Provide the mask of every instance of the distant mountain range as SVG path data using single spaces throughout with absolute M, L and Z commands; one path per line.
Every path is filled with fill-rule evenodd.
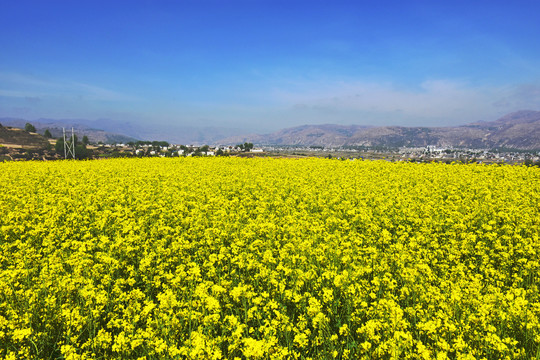
M 118 143 L 140 140 L 164 140 L 178 144 L 187 144 L 232 145 L 248 142 L 260 145 L 295 146 L 352 147 L 424 147 L 430 145 L 448 148 L 510 148 L 528 150 L 540 150 L 540 111 L 523 110 L 506 115 L 496 121 L 473 123 L 459 126 L 445 127 L 364 126 L 360 125 L 306 125 L 288 128 L 269 134 L 259 134 L 237 135 L 239 131 L 234 129 L 210 127 L 183 127 L 174 125 L 168 128 L 163 125 L 138 125 L 127 122 L 117 122 L 109 120 L 63 120 L 41 119 L 31 121 L 12 118 L 0 118 L 0 124 L 21 128 L 28 122 L 32 123 L 41 135 L 47 128 L 55 138 L 61 136 L 63 127 L 70 131 L 72 126 L 79 137 L 87 135 L 91 142 Z
M 474 123 L 460 126 L 448 127 L 421 127 L 337 125 L 306 125 L 284 129 L 274 133 L 263 135 L 253 135 L 237 136 L 223 139 L 219 142 L 224 145 L 250 142 L 260 145 L 282 145 L 340 147 L 345 146 L 385 147 L 424 147 L 430 145 L 441 147 L 468 148 L 509 148 L 529 150 L 540 150 L 540 111 L 523 110 L 509 114 L 495 121 Z

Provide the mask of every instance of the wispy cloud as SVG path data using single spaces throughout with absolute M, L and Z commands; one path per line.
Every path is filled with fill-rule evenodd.
M 133 96 L 92 84 L 85 83 L 67 80 L 50 80 L 24 74 L 0 72 L 0 96 L 30 98 L 77 98 L 81 100 L 96 101 L 134 101 L 138 100 Z

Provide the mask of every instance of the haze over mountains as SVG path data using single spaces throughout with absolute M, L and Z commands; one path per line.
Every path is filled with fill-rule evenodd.
M 43 134 L 47 128 L 55 139 L 62 136 L 62 129 L 65 128 L 69 133 L 73 127 L 75 133 L 81 138 L 86 135 L 93 142 L 113 143 L 118 141 L 118 143 L 136 140 L 133 136 L 125 135 L 125 130 L 129 130 L 128 126 L 124 129 L 119 126 L 118 131 L 111 130 L 105 131 L 99 123 L 85 120 L 66 120 L 46 119 L 28 120 L 17 118 L 0 118 L 0 124 L 17 128 L 24 129 L 26 123 L 30 123 L 35 126 L 38 133 Z
M 41 134 L 46 128 L 51 131 L 54 137 L 60 136 L 62 127 L 73 128 L 79 136 L 87 135 L 92 142 L 126 142 L 136 140 L 165 140 L 172 143 L 201 145 L 206 144 L 232 145 L 249 142 L 259 145 L 283 145 L 336 147 L 349 146 L 382 147 L 423 147 L 429 145 L 442 147 L 479 148 L 509 148 L 529 150 L 540 149 L 540 111 L 523 110 L 508 114 L 497 120 L 450 127 L 414 127 L 392 126 L 344 125 L 327 124 L 323 125 L 305 125 L 283 129 L 269 134 L 241 134 L 241 130 L 236 129 L 209 127 L 170 127 L 148 125 L 144 127 L 126 122 L 117 122 L 109 120 L 55 120 L 47 119 L 29 120 L 10 118 L 0 118 L 0 123 L 6 126 L 13 126 L 23 128 L 26 122 L 31 122 Z
M 61 137 L 63 127 L 70 131 L 73 126 L 75 132 L 81 137 L 87 135 L 91 142 L 116 143 L 127 142 L 137 140 L 154 140 L 167 141 L 171 143 L 182 144 L 191 144 L 200 145 L 217 143 L 223 138 L 241 134 L 239 129 L 231 128 L 204 126 L 206 127 L 165 125 L 157 123 L 153 124 L 139 124 L 131 122 L 123 122 L 107 119 L 90 120 L 82 119 L 25 119 L 10 117 L 0 118 L 0 124 L 20 128 L 24 128 L 25 124 L 29 122 L 34 125 L 39 133 L 43 134 L 45 129 L 49 129 L 54 137 Z

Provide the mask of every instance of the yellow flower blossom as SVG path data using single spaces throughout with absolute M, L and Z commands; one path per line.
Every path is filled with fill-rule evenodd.
M 540 343 L 540 171 L 537 167 L 395 163 L 376 161 L 336 161 L 324 159 L 154 158 L 77 162 L 73 161 L 0 163 L 0 358 L 135 359 L 175 358 L 198 359 L 373 359 L 535 359 Z

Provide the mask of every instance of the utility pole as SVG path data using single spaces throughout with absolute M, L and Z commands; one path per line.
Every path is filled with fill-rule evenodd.
M 64 149 L 64 155 L 67 160 L 68 156 L 73 158 L 74 160 L 75 158 L 75 137 L 73 128 L 72 126 L 71 139 L 70 143 L 67 142 L 65 128 L 63 128 Z

